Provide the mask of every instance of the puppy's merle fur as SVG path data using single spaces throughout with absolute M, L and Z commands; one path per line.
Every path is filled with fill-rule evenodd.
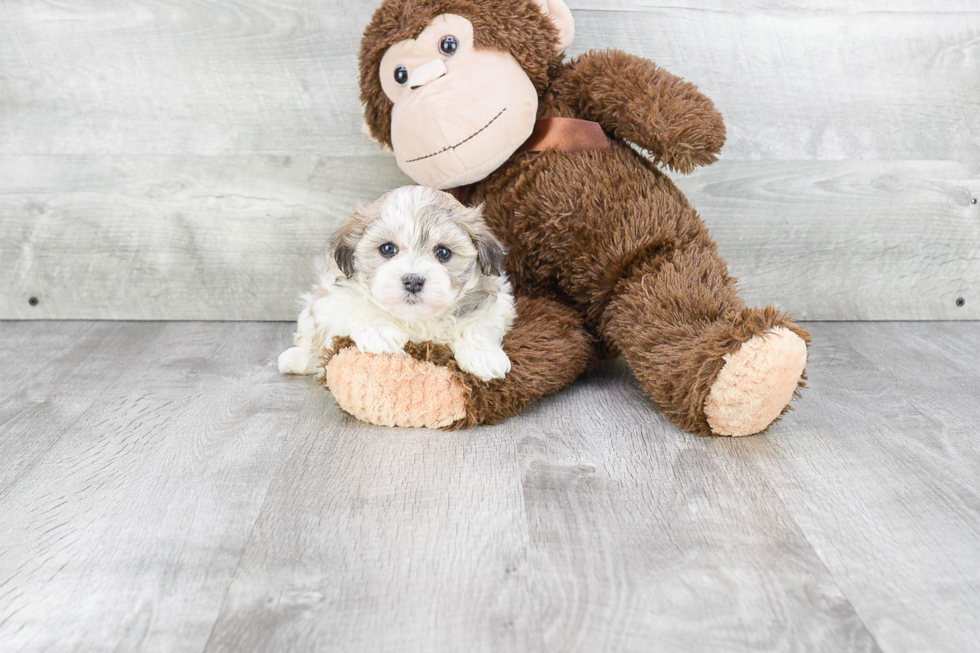
M 334 237 L 331 257 L 318 265 L 318 283 L 303 299 L 304 307 L 299 317 L 295 346 L 279 356 L 279 369 L 283 374 L 316 374 L 322 349 L 331 347 L 335 337 L 349 336 L 363 353 L 400 354 L 408 342 L 430 342 L 450 347 L 461 369 L 487 381 L 506 376 L 511 364 L 500 343 L 516 317 L 510 283 L 503 272 L 504 248 L 483 223 L 481 208 L 465 208 L 449 194 L 422 186 L 407 186 L 391 192 L 351 216 Z

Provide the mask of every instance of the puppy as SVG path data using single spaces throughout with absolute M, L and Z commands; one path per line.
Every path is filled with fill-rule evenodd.
M 513 323 L 515 310 L 511 287 L 502 269 L 505 253 L 502 244 L 486 229 L 481 208 L 466 208 L 447 193 L 421 186 L 409 186 L 394 190 L 352 215 L 333 238 L 331 258 L 318 264 L 318 284 L 302 299 L 304 307 L 299 317 L 295 346 L 279 356 L 279 371 L 284 374 L 312 374 L 318 371 L 321 350 L 331 347 L 335 337 L 349 336 L 361 352 L 377 354 L 402 354 L 407 342 L 431 342 L 450 347 L 460 368 L 486 381 L 504 377 L 512 368 L 501 341 Z

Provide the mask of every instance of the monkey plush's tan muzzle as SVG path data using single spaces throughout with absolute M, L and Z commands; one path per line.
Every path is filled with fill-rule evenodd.
M 442 60 L 436 59 L 416 69 L 412 77 L 411 84 L 411 89 L 415 90 L 424 86 L 446 75 L 448 71 L 446 65 Z
M 392 110 L 392 143 L 397 162 L 402 171 L 418 183 L 443 190 L 482 180 L 507 161 L 528 138 L 534 129 L 538 106 L 537 91 L 512 55 L 493 51 L 471 51 L 459 54 L 447 65 L 439 61 L 428 62 L 412 71 L 411 87 L 402 93 Z

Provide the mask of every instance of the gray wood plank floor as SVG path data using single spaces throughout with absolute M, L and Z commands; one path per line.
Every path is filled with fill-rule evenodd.
M 810 389 L 796 412 L 765 436 L 740 440 L 702 439 L 679 432 L 647 404 L 625 366 L 612 363 L 506 425 L 457 434 L 377 429 L 340 415 L 329 395 L 305 378 L 279 378 L 272 363 L 291 335 L 288 323 L 0 323 L 0 651 L 559 651 L 972 651 L 980 640 L 980 405 L 980 323 L 814 323 Z

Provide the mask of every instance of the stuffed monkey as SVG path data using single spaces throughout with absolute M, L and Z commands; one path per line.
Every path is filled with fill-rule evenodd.
M 809 335 L 778 310 L 746 308 L 703 222 L 682 193 L 657 166 L 684 173 L 715 161 L 725 139 L 725 127 L 712 102 L 693 86 L 646 60 L 616 50 L 594 51 L 570 61 L 562 61 L 575 29 L 565 0 L 385 0 L 364 33 L 360 58 L 360 81 L 368 131 L 379 143 L 392 150 L 401 169 L 418 183 L 449 191 L 471 204 L 483 204 L 489 225 L 508 247 L 507 267 L 518 296 L 518 319 L 503 343 L 514 367 L 506 379 L 485 383 L 459 371 L 447 350 L 422 343 L 409 346 L 406 356 L 374 356 L 340 342 L 326 355 L 324 380 L 344 410 L 376 424 L 452 428 L 499 422 L 540 398 L 570 384 L 600 358 L 622 354 L 651 400 L 679 427 L 703 435 L 743 436 L 763 431 L 786 411 L 804 380 Z

